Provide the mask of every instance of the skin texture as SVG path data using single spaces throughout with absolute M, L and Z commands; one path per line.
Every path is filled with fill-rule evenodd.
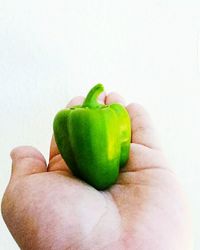
M 19 246 L 23 250 L 63 250 L 67 249 L 96 250 L 106 249 L 111 250 L 121 250 L 125 249 L 142 250 L 192 250 L 191 220 L 187 202 L 183 191 L 175 175 L 169 166 L 156 139 L 155 133 L 150 118 L 141 105 L 131 103 L 127 107 L 132 122 L 132 139 L 130 157 L 126 166 L 121 171 L 117 183 L 105 191 L 98 191 L 82 181 L 75 178 L 65 164 L 59 153 L 53 136 L 51 143 L 49 163 L 47 165 L 43 156 L 36 148 L 25 146 L 16 148 L 11 152 L 12 162 L 12 174 L 2 201 L 2 215 L 9 229 Z M 115 102 L 124 103 L 122 97 L 115 93 L 107 94 L 103 93 L 100 100 L 106 104 Z M 83 97 L 76 97 L 67 106 L 72 106 L 83 102 Z

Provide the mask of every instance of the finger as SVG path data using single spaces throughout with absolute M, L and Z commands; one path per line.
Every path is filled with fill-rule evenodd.
M 62 154 L 58 154 L 52 158 L 49 162 L 47 170 L 48 172 L 57 171 L 65 171 L 68 175 L 69 176 L 73 176 L 72 172 L 71 171 L 63 159 L 61 155 Z
M 152 150 L 152 149 L 142 145 L 132 143 L 131 146 L 130 150 L 129 159 L 125 167 L 121 168 L 120 171 L 121 173 L 126 172 L 130 172 L 147 169 L 165 168 L 169 168 L 170 165 L 162 151 L 156 150 Z
M 140 144 L 153 149 L 160 149 L 160 145 L 157 138 L 152 122 L 149 115 L 141 105 L 133 103 L 132 103 L 127 106 L 127 109 L 129 113 L 131 121 L 131 130 L 132 137 L 131 139 L 132 143 Z
M 124 107 L 125 105 L 125 99 L 117 93 L 116 92 L 113 92 L 109 93 L 106 97 L 106 104 L 119 103 L 123 105 Z
M 66 108 L 69 108 L 73 106 L 82 104 L 85 98 L 82 96 L 78 96 L 76 97 L 75 97 L 72 99 L 71 100 L 67 105 Z
M 56 144 L 54 135 L 53 135 L 51 140 L 50 149 L 49 160 L 50 160 L 57 155 L 60 154 Z M 69 108 L 73 106 L 82 104 L 83 103 L 84 97 L 82 96 L 78 96 L 74 98 L 67 104 L 66 108 Z
M 52 136 L 50 146 L 49 161 L 54 157 L 59 154 L 59 151 L 57 145 L 55 141 L 55 138 L 53 134 Z
M 13 149 L 10 154 L 12 161 L 12 177 L 24 176 L 25 175 L 30 175 L 32 174 L 45 172 L 47 171 L 47 167 L 45 159 L 43 155 L 36 149 L 30 146 L 21 146 Z
M 106 92 L 105 91 L 103 92 L 98 96 L 98 100 L 100 103 L 105 104 L 106 98 Z

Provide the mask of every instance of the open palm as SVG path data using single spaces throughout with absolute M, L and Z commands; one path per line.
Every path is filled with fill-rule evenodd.
M 190 250 L 192 241 L 191 237 L 190 218 L 184 194 L 174 174 L 170 169 L 158 144 L 148 115 L 140 105 L 130 104 L 126 107 L 131 117 L 132 129 L 132 141 L 129 161 L 125 167 L 121 170 L 117 183 L 105 191 L 98 191 L 86 183 L 74 177 L 60 155 L 53 137 L 51 142 L 49 163 L 47 167 L 44 157 L 40 152 L 31 147 L 19 147 L 13 150 L 11 154 L 13 161 L 12 174 L 2 202 L 2 214 L 9 229 L 21 249 L 28 250 L 63 250 L 67 249 L 96 250 L 104 249 L 113 250 L 131 249 L 136 250 Z M 108 104 L 114 102 L 124 102 L 119 95 L 113 93 L 102 97 L 103 101 Z M 71 106 L 82 102 L 83 98 L 77 97 L 72 100 L 69 105 Z

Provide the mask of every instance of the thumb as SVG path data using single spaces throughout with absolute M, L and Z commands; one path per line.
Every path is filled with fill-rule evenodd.
M 46 162 L 44 157 L 38 150 L 33 147 L 29 146 L 21 146 L 13 149 L 10 154 L 12 161 L 12 177 L 16 177 L 20 176 L 29 175 L 36 173 L 46 172 L 47 171 L 47 167 Z

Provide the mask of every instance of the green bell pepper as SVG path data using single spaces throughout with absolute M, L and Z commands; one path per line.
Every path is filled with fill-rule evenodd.
M 107 105 L 100 104 L 97 100 L 97 98 L 104 89 L 103 84 L 97 84 L 91 89 L 82 105 L 75 106 L 68 109 L 64 109 L 58 112 L 54 119 L 53 125 L 55 140 L 59 150 L 64 160 L 75 176 L 85 181 L 94 187 L 99 190 L 104 190 L 116 182 L 119 172 L 119 168 L 125 165 L 129 157 L 130 143 L 131 133 L 130 118 L 126 109 L 118 103 Z

